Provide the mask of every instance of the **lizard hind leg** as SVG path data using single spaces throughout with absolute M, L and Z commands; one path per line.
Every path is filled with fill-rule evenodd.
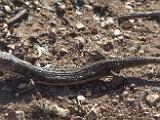
M 116 86 L 125 88 L 126 87 L 130 86 L 128 81 L 127 80 L 126 76 L 119 74 L 114 71 L 111 71 L 111 75 L 113 76 L 113 82 Z

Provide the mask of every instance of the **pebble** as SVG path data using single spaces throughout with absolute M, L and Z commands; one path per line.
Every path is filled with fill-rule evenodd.
M 127 101 L 128 105 L 133 107 L 136 106 L 135 99 L 133 98 L 127 98 Z
M 98 22 L 100 21 L 100 16 L 99 16 L 95 14 L 92 16 L 95 21 Z
M 68 109 L 63 109 L 65 108 L 59 107 L 58 105 L 54 104 L 53 104 L 49 107 L 51 107 L 52 111 L 56 113 L 58 116 L 63 117 L 68 117 L 70 112 L 69 111 Z
M 49 34 L 49 38 L 50 38 L 55 40 L 56 38 L 57 37 L 55 28 L 51 28 Z
M 119 36 L 118 37 L 119 40 L 123 40 L 125 38 L 122 36 L 123 35 Z
M 137 43 L 135 45 L 134 43 L 131 47 L 127 48 L 130 52 L 137 52 L 141 49 L 141 45 Z
M 107 25 L 113 25 L 114 23 L 114 18 L 112 17 L 107 17 L 106 22 Z
M 117 105 L 118 104 L 118 100 L 117 99 L 113 99 L 112 102 L 113 105 Z
M 129 94 L 129 92 L 127 91 L 125 91 L 121 94 L 124 96 L 130 95 Z
M 114 34 L 116 36 L 117 36 L 121 35 L 121 31 L 119 29 L 115 29 Z
M 100 42 L 98 43 L 103 50 L 107 52 L 111 50 L 112 49 L 114 49 L 114 46 L 112 42 L 108 42 L 104 43 L 105 42 Z
M 85 5 L 83 6 L 89 10 L 92 10 L 93 8 L 93 7 L 89 5 Z
M 125 8 L 130 9 L 128 10 L 133 10 L 133 6 L 131 2 L 126 2 L 125 4 Z
M 82 102 L 86 100 L 86 98 L 82 95 L 78 95 L 77 98 L 78 101 Z
M 87 115 L 87 120 L 96 120 L 97 118 L 97 109 L 96 108 L 92 108 Z
M 154 115 L 153 118 L 157 120 L 159 120 L 160 118 L 160 113 L 158 113 Z
M 11 12 L 11 8 L 9 6 L 5 5 L 4 8 L 6 12 L 10 13 Z
M 114 19 L 112 17 L 108 17 L 105 21 L 101 22 L 101 27 L 103 28 L 114 24 Z
M 59 50 L 59 54 L 62 56 L 66 55 L 67 53 L 68 55 L 68 51 L 64 48 L 62 48 Z
M 8 114 L 8 120 L 27 120 L 25 119 L 25 115 L 24 111 L 18 110 L 19 111 L 14 111 Z
M 86 40 L 82 37 L 77 37 L 75 38 L 76 42 L 76 48 L 80 50 L 82 50 L 86 43 Z
M 122 24 L 122 28 L 127 29 L 129 29 L 133 27 L 133 23 L 132 23 L 129 21 L 124 21 Z
M 160 96 L 156 93 L 152 94 L 150 94 L 146 96 L 146 100 L 149 105 L 155 105 L 159 100 L 160 102 Z
M 77 29 L 80 30 L 84 29 L 85 27 L 85 25 L 80 22 L 79 21 L 76 25 Z

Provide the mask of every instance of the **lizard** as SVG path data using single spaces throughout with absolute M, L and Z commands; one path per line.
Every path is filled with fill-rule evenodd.
M 18 58 L 13 55 L 9 54 L 10 53 L 0 51 L 0 71 L 4 72 L 15 73 L 31 79 L 33 78 L 35 83 L 37 83 L 46 85 L 61 86 L 72 85 L 76 85 L 96 80 L 102 78 L 106 76 L 113 75 L 113 72 L 116 72 L 121 70 L 122 69 L 136 66 L 140 65 L 153 64 L 159 64 L 160 62 L 160 57 L 148 57 L 150 56 L 144 57 L 140 56 L 142 57 L 134 56 L 136 57 L 116 58 L 112 58 L 98 61 L 80 68 L 69 69 L 69 70 L 63 69 L 65 70 L 57 69 L 48 69 L 41 67 L 37 67 L 26 61 Z

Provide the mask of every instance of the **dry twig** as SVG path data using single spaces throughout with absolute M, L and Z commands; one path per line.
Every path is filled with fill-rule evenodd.
M 19 11 L 16 15 L 11 18 L 8 23 L 9 26 L 13 25 L 15 23 L 25 16 L 27 13 L 27 9 L 22 9 L 24 10 Z

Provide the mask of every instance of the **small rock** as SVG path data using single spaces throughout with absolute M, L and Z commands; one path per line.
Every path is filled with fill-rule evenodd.
M 148 109 L 149 109 L 147 105 L 141 102 L 140 102 L 139 106 L 141 110 L 142 109 L 144 112 L 148 111 Z
M 153 118 L 157 120 L 159 120 L 160 118 L 160 113 L 158 113 L 154 115 Z
M 123 120 L 125 118 L 125 114 L 121 113 L 119 113 L 117 117 L 118 120 Z
M 133 24 L 129 21 L 124 21 L 122 24 L 122 28 L 127 29 L 129 29 L 133 27 Z
M 100 20 L 100 16 L 98 16 L 95 14 L 92 16 L 95 21 L 99 22 Z
M 76 10 L 76 14 L 80 16 L 81 15 L 84 13 L 78 10 Z
M 107 17 L 106 22 L 107 25 L 113 25 L 114 24 L 114 20 L 113 17 Z
M 101 27 L 103 28 L 114 24 L 114 19 L 112 17 L 108 17 L 105 21 L 101 22 Z
M 141 45 L 139 44 L 133 44 L 131 47 L 127 48 L 130 52 L 137 52 L 141 49 Z
M 114 32 L 114 35 L 117 36 L 121 35 L 121 31 L 118 29 L 117 28 Z
M 92 51 L 91 53 L 87 51 L 86 51 L 83 53 L 87 56 L 86 59 L 87 62 L 94 62 L 100 60 L 105 59 L 105 57 L 101 52 L 97 51 Z
M 112 102 L 113 105 L 117 105 L 118 104 L 118 100 L 117 99 L 113 99 Z
M 135 21 L 135 19 L 130 19 L 129 22 L 131 22 L 133 24 Z
M 78 95 L 77 98 L 78 101 L 82 102 L 86 100 L 86 98 L 82 95 Z
M 85 44 L 86 44 L 86 40 L 82 37 L 77 37 L 75 38 L 76 42 L 76 45 L 77 49 L 82 50 Z
M 63 14 L 64 16 L 66 6 L 60 3 L 61 2 L 57 2 L 55 3 L 57 16 L 62 17 L 63 17 Z
M 87 120 L 96 120 L 97 118 L 97 109 L 96 108 L 92 108 L 87 115 Z
M 106 106 L 100 106 L 100 112 L 102 113 L 106 113 L 108 109 L 107 108 Z
M 101 22 L 101 27 L 104 28 L 106 27 L 106 22 L 104 21 L 105 22 Z
M 49 34 L 49 38 L 53 39 L 54 41 L 56 39 L 57 35 L 56 34 L 56 30 L 53 28 L 51 28 Z
M 86 40 L 82 37 L 77 37 L 77 38 L 81 43 L 85 44 L 86 42 Z
M 27 120 L 25 119 L 25 115 L 24 111 L 19 111 L 21 110 L 17 111 L 14 111 L 10 113 L 9 112 L 8 119 L 9 120 Z
M 133 107 L 136 106 L 135 99 L 133 98 L 127 98 L 127 101 L 128 105 Z
M 129 94 L 129 92 L 127 91 L 125 91 L 121 94 L 124 96 L 130 95 Z
M 125 38 L 122 36 L 123 35 L 119 36 L 118 37 L 119 40 L 123 40 Z
M 160 108 L 160 103 L 159 101 L 156 105 L 157 108 Z
M 146 100 L 149 105 L 155 105 L 159 100 L 160 102 L 160 97 L 156 92 L 155 94 L 151 94 L 147 95 Z
M 114 46 L 112 42 L 105 42 L 107 43 L 103 44 L 100 45 L 102 49 L 106 51 L 111 51 L 109 50 L 114 49 Z
M 126 2 L 125 4 L 125 8 L 130 9 L 128 10 L 133 10 L 133 4 L 130 2 Z
M 59 54 L 62 56 L 66 55 L 67 53 L 68 55 L 68 51 L 64 48 L 62 48 L 59 50 Z
M 69 115 L 69 110 L 67 109 L 63 109 L 65 108 L 60 107 L 57 105 L 56 104 L 52 104 L 50 107 L 54 113 L 55 112 L 58 116 L 63 117 L 68 117 Z
M 65 5 L 60 5 L 59 8 L 60 9 L 64 10 L 66 7 Z
M 16 47 L 15 44 L 8 44 L 7 47 L 13 49 L 13 51 Z
M 6 12 L 10 13 L 11 12 L 11 8 L 9 6 L 5 5 L 4 8 Z
M 93 7 L 89 5 L 85 5 L 83 6 L 89 10 L 92 10 L 93 8 Z
M 80 22 L 79 21 L 76 25 L 77 29 L 80 30 L 84 29 L 85 27 L 85 25 Z
M 37 51 L 38 53 L 38 57 L 42 56 L 43 54 L 48 55 L 50 54 L 48 50 L 48 46 L 40 46 L 40 45 L 36 43 L 35 42 L 34 47 Z

